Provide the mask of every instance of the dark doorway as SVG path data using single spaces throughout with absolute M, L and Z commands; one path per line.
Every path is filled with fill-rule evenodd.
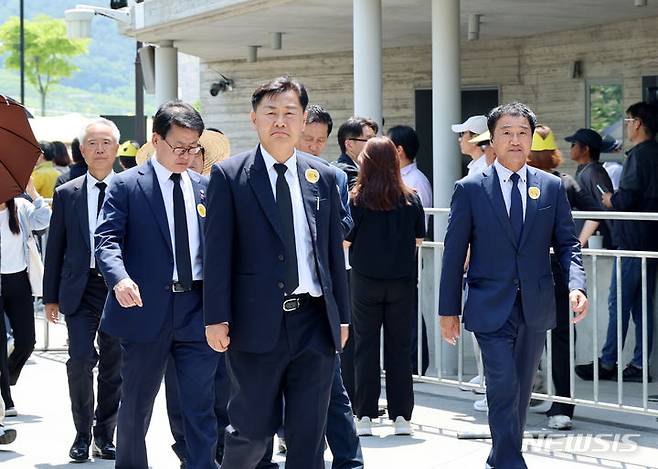
M 415 116 L 416 128 L 420 142 L 420 148 L 416 159 L 418 167 L 433 184 L 432 134 L 432 102 L 431 89 L 415 90 Z M 499 104 L 499 93 L 497 87 L 488 89 L 472 89 L 462 90 L 461 94 L 462 122 L 470 116 L 481 114 L 486 115 L 491 109 Z M 466 175 L 466 165 L 470 162 L 469 158 L 462 155 L 462 175 Z M 455 155 L 457 159 L 461 155 Z

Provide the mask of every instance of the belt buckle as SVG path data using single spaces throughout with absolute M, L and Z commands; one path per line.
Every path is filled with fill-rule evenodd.
M 298 298 L 289 298 L 291 299 L 284 300 L 283 303 L 283 311 L 288 312 L 294 311 L 299 308 L 300 303 Z
M 171 286 L 171 291 L 175 293 L 185 292 L 186 291 L 183 285 L 179 282 L 173 282 Z

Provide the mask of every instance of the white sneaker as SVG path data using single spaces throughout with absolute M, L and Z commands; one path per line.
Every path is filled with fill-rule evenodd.
M 549 417 L 548 422 L 548 427 L 552 429 L 561 430 L 568 430 L 572 429 L 573 425 L 572 419 L 565 415 L 554 415 Z
M 15 407 L 8 407 L 5 411 L 5 417 L 15 417 L 18 415 L 16 410 Z
M 478 400 L 473 403 L 473 407 L 476 411 L 483 412 L 488 412 L 488 405 L 486 395 L 485 395 L 483 399 Z
M 478 374 L 468 381 L 468 384 L 471 384 L 479 386 L 481 382 L 480 376 Z M 463 391 L 473 391 L 473 388 L 469 387 L 461 386 L 458 388 Z
M 394 422 L 394 435 L 412 435 L 413 431 L 411 427 L 410 421 L 405 419 L 401 416 L 397 416 Z
M 366 416 L 356 420 L 356 430 L 358 436 L 372 436 L 372 427 L 370 418 Z

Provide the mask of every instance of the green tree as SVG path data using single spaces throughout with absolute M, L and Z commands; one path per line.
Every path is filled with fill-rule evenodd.
M 45 115 L 46 109 L 46 97 L 52 86 L 58 84 L 62 78 L 68 78 L 79 69 L 71 63 L 71 59 L 87 52 L 87 40 L 71 40 L 67 38 L 65 22 L 45 15 L 39 15 L 30 21 L 26 20 L 24 24 L 24 37 L 25 75 L 28 83 L 35 87 L 41 96 L 41 115 Z M 9 54 L 5 61 L 5 67 L 9 69 L 20 70 L 20 23 L 18 17 L 12 17 L 0 27 L 0 54 Z

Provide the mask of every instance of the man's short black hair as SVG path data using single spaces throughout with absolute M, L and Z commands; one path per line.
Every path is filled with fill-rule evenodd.
M 55 151 L 54 147 L 51 142 L 47 141 L 41 141 L 40 140 L 39 145 L 46 161 L 53 161 L 55 156 Z
M 658 133 L 658 107 L 654 104 L 642 101 L 634 104 L 628 107 L 625 113 L 635 119 L 639 119 L 649 135 L 654 139 Z
M 327 125 L 327 137 L 331 134 L 333 127 L 333 123 L 332 119 L 330 115 L 324 108 L 320 106 L 315 104 L 310 104 L 307 109 L 307 113 L 306 124 L 318 123 Z
M 294 91 L 297 95 L 301 106 L 305 111 L 309 100 L 307 92 L 303 84 L 296 80 L 295 80 L 288 76 L 281 76 L 259 86 L 252 95 L 251 102 L 253 111 L 255 111 L 262 100 L 265 96 L 280 94 L 290 91 Z
M 72 140 L 71 145 L 71 153 L 72 159 L 74 163 L 79 163 L 85 160 L 80 150 L 80 143 L 78 138 L 77 137 Z
M 399 125 L 393 127 L 388 130 L 387 135 L 393 142 L 397 146 L 402 146 L 408 159 L 413 161 L 417 155 L 420 144 L 416 131 L 411 126 Z
M 165 139 L 172 125 L 197 131 L 200 136 L 204 129 L 204 123 L 198 111 L 189 104 L 179 100 L 174 100 L 163 103 L 158 109 L 154 117 L 153 124 L 153 132 Z
M 345 140 L 352 138 L 357 138 L 363 135 L 363 127 L 366 126 L 370 127 L 376 135 L 379 129 L 378 125 L 374 120 L 366 118 L 353 116 L 340 126 L 338 131 L 337 138 L 340 149 L 342 153 L 346 153 Z
M 522 103 L 517 102 L 510 103 L 498 106 L 490 111 L 487 116 L 487 126 L 493 138 L 495 128 L 499 119 L 505 115 L 519 117 L 525 117 L 528 121 L 530 126 L 531 134 L 533 134 L 537 124 L 537 119 L 535 114 L 529 107 Z

